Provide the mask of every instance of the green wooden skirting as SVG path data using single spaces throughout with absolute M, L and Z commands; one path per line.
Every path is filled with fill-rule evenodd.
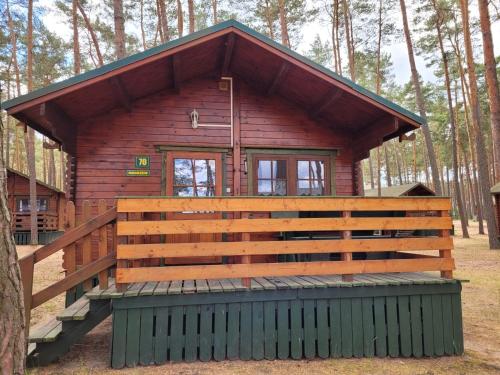
M 296 288 L 236 290 L 225 293 L 156 294 L 153 286 L 150 293 L 133 292 L 112 299 L 113 311 L 112 367 L 117 368 L 185 361 L 286 359 L 356 357 L 411 357 L 457 355 L 463 354 L 463 341 L 461 303 L 461 283 L 455 280 L 447 283 L 361 286 L 337 287 L 310 285 Z

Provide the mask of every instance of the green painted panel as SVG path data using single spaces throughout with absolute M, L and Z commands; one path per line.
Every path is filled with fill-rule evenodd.
M 139 348 L 140 326 L 140 309 L 132 309 L 128 311 L 127 324 L 127 337 L 126 360 L 126 365 L 129 367 L 134 367 L 138 364 L 139 358 Z
M 290 302 L 290 312 L 291 340 L 291 357 L 294 359 L 298 359 L 302 358 L 302 344 L 303 340 L 302 331 L 302 300 L 295 300 Z
M 413 356 L 418 358 L 423 356 L 422 322 L 421 305 L 421 295 L 414 295 L 410 297 L 410 308 L 411 330 L 411 338 L 412 352 Z
M 423 338 L 423 342 L 424 354 L 427 356 L 434 356 L 434 348 L 433 325 L 433 321 L 432 316 L 433 312 L 432 307 L 432 295 L 421 295 L 422 306 Z
M 362 306 L 362 302 L 361 298 L 357 297 L 352 299 L 351 303 L 352 307 L 352 335 L 353 351 L 353 355 L 358 358 L 363 357 L 364 350 L 363 349 L 363 325 Z
M 373 357 L 375 353 L 375 330 L 373 312 L 373 298 L 362 298 L 362 308 L 363 330 L 363 348 L 364 356 L 369 357 Z
M 328 358 L 329 354 L 329 338 L 328 315 L 328 301 L 323 299 L 316 301 L 316 310 L 317 332 L 317 347 L 318 353 L 317 353 L 320 358 Z
M 185 309 L 185 333 L 185 341 L 184 358 L 186 362 L 192 362 L 197 359 L 198 343 L 198 324 L 199 310 L 198 306 L 187 306 Z
M 391 357 L 395 357 L 399 356 L 399 344 L 398 325 L 397 302 L 397 297 L 391 297 L 386 297 L 386 309 L 387 329 L 388 353 Z
M 434 339 L 434 354 L 440 356 L 444 355 L 444 343 L 443 324 L 442 301 L 441 295 L 432 295 L 432 319 Z
M 463 335 L 462 318 L 461 297 L 460 292 L 452 295 L 453 332 L 453 338 L 455 353 L 460 355 L 464 353 Z
M 252 304 L 246 302 L 241 304 L 240 321 L 240 359 L 245 360 L 250 360 L 252 357 Z
M 351 358 L 353 354 L 353 341 L 352 331 L 353 333 L 352 324 L 352 303 L 350 299 L 341 299 L 341 338 L 342 356 L 346 358 Z
M 235 360 L 239 358 L 239 351 L 240 329 L 240 305 L 237 303 L 232 303 L 228 305 L 227 337 L 227 358 L 231 360 Z
M 374 310 L 375 332 L 375 352 L 378 357 L 387 357 L 387 332 L 385 310 L 385 297 L 374 297 Z
M 263 302 L 254 302 L 252 305 L 252 358 L 255 360 L 260 360 L 264 358 L 264 327 L 263 306 Z
M 156 364 L 162 364 L 167 361 L 168 339 L 168 331 L 169 307 L 161 307 L 159 308 L 155 308 L 156 323 L 155 330 L 154 358 Z
M 184 339 L 183 331 L 184 315 L 184 306 L 176 306 L 171 308 L 171 317 L 170 340 L 170 362 L 178 362 L 182 361 L 183 357 Z
M 111 363 L 113 368 L 123 368 L 125 365 L 126 359 L 127 320 L 127 316 L 128 310 L 115 310 L 113 313 L 113 321 L 112 344 L 112 354 Z
M 153 308 L 146 308 L 141 310 L 141 316 L 140 323 L 141 321 L 140 334 L 140 356 L 139 360 L 142 365 L 150 365 L 153 361 Z
M 443 323 L 443 332 L 444 350 L 445 354 L 450 355 L 454 355 L 453 335 L 452 298 L 450 294 L 445 294 L 447 295 L 442 295 L 442 301 Z
M 412 352 L 411 343 L 411 336 L 410 313 L 410 304 L 408 296 L 399 296 L 398 299 L 398 309 L 399 323 L 400 345 L 401 355 L 405 357 L 410 357 Z
M 290 341 L 289 308 L 289 301 L 279 301 L 277 304 L 277 313 L 278 317 L 277 321 L 278 337 L 278 359 L 286 359 L 290 356 L 289 345 Z
M 335 358 L 341 357 L 342 351 L 341 321 L 341 316 L 340 299 L 331 299 L 330 302 L 330 355 Z
M 212 328 L 213 320 L 213 305 L 200 305 L 200 338 L 199 342 L 200 348 L 199 353 L 199 357 L 201 361 L 208 361 L 212 359 L 212 344 L 213 326 Z
M 216 304 L 214 307 L 214 359 L 218 361 L 223 361 L 226 357 L 226 315 L 227 313 L 225 304 Z
M 303 323 L 304 337 L 304 356 L 309 359 L 315 358 L 316 354 L 316 338 L 315 315 L 315 300 L 304 300 L 303 305 L 303 313 L 304 319 Z
M 265 359 L 272 360 L 276 358 L 276 342 L 277 338 L 276 323 L 276 305 L 275 301 L 265 301 L 264 304 L 264 337 L 265 335 L 264 343 Z

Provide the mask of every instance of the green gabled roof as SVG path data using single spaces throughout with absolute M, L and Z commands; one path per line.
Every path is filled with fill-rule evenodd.
M 418 183 L 413 183 L 381 188 L 381 197 L 398 197 L 402 196 L 408 192 L 418 187 L 424 188 L 426 190 L 434 194 L 431 189 L 422 184 L 417 182 Z M 365 192 L 365 196 L 372 197 L 378 196 L 378 189 L 366 189 Z
M 491 194 L 500 194 L 500 182 L 496 184 L 491 188 L 491 191 L 490 189 Z
M 408 110 L 384 98 L 319 64 L 305 57 L 260 33 L 235 20 L 231 19 L 185 36 L 168 42 L 102 66 L 79 75 L 63 80 L 33 91 L 29 93 L 4 102 L 1 107 L 6 110 L 18 105 L 65 88 L 75 84 L 83 82 L 136 62 L 147 58 L 197 39 L 228 28 L 232 27 L 254 37 L 323 73 L 348 86 L 363 95 L 368 97 L 393 110 L 421 124 L 426 123 L 423 118 Z

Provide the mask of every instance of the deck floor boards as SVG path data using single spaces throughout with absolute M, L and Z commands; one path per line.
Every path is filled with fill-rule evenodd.
M 454 279 L 445 279 L 430 273 L 388 273 L 384 274 L 356 274 L 352 282 L 342 281 L 341 275 L 304 276 L 284 277 L 261 277 L 253 278 L 249 289 L 244 287 L 241 279 L 223 279 L 209 280 L 205 279 L 164 282 L 131 283 L 125 292 L 117 292 L 114 278 L 110 279 L 109 287 L 102 291 L 95 288 L 85 295 L 90 299 L 104 299 L 153 295 L 168 295 L 214 293 L 229 293 L 250 290 L 255 291 L 266 290 L 302 289 L 334 287 L 349 288 L 360 286 L 375 286 L 439 284 L 458 282 Z

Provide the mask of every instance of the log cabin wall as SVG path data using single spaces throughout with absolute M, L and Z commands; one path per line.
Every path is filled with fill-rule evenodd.
M 142 196 L 161 195 L 162 159 L 164 155 L 156 150 L 157 145 L 172 146 L 230 148 L 230 130 L 226 128 L 192 128 L 189 114 L 195 107 L 200 115 L 200 123 L 230 123 L 230 110 L 229 91 L 219 91 L 218 78 L 202 78 L 183 83 L 179 94 L 165 91 L 134 102 L 132 111 L 116 110 L 104 116 L 97 117 L 80 124 L 77 140 L 76 206 L 79 213 L 83 199 L 106 199 L 110 207 L 116 196 L 135 195 Z M 353 195 L 353 168 L 348 139 L 337 134 L 333 128 L 309 118 L 307 111 L 276 96 L 267 97 L 235 79 L 236 95 L 240 96 L 241 148 L 268 148 L 339 149 L 339 154 L 336 159 L 335 189 L 337 195 Z M 134 169 L 134 158 L 138 155 L 149 155 L 151 159 L 151 177 L 126 177 L 126 169 Z M 224 188 L 231 187 L 231 192 L 225 194 L 231 195 L 233 183 L 232 151 L 225 154 Z M 248 192 L 247 175 L 241 173 L 241 194 L 245 196 Z M 246 154 L 242 151 L 240 165 L 243 172 Z

